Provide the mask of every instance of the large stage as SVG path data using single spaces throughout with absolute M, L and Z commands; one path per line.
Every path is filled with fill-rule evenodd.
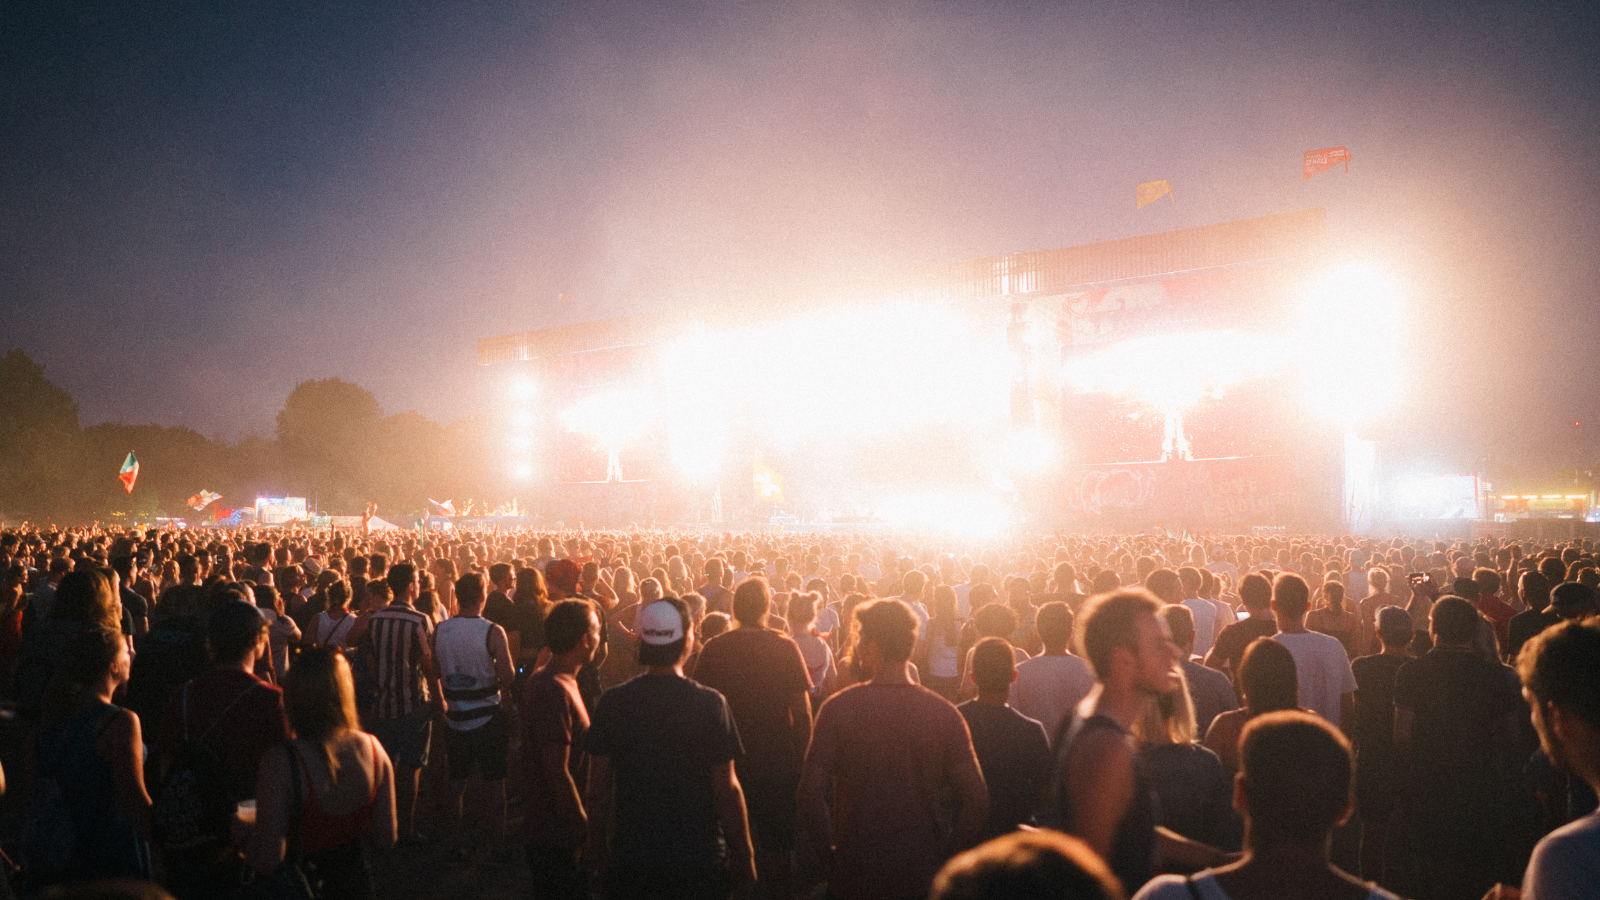
M 513 398 L 505 443 L 524 506 L 543 519 L 611 524 L 674 522 L 756 523 L 780 515 L 803 522 L 888 521 L 913 526 L 1029 524 L 1036 527 L 1212 529 L 1269 526 L 1326 530 L 1341 527 L 1342 430 L 1317 419 L 1298 392 L 1304 350 L 1284 338 L 1302 327 L 1297 305 L 1327 261 L 1324 211 L 1315 209 L 1075 247 L 971 260 L 815 296 L 762 295 L 738 304 L 670 310 L 482 339 L 478 362 L 502 371 Z

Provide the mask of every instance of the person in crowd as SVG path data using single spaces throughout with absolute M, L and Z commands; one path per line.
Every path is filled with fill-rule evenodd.
M 1056 832 L 1043 830 L 1008 834 L 982 844 L 951 859 L 937 876 L 928 900 L 1121 900 L 1125 896 L 1113 875 L 1102 860 L 1081 840 Z
M 135 638 L 147 631 L 149 626 L 149 610 L 147 601 L 132 588 L 141 574 L 137 559 L 133 554 L 124 552 L 111 557 L 111 567 L 116 575 L 119 588 L 119 600 L 125 610 L 132 625 L 131 637 Z
M 1196 650 L 1202 661 L 1214 646 L 1215 638 L 1226 626 L 1237 623 L 1237 615 L 1231 606 L 1211 597 L 1216 587 L 1215 575 L 1203 569 L 1190 565 L 1179 567 L 1177 571 L 1184 596 L 1183 604 L 1192 610 L 1209 608 L 1214 612 L 1212 630 L 1203 643 L 1198 640 L 1199 636 L 1197 628 L 1197 645 L 1203 646 L 1204 650 Z
M 1298 676 L 1294 657 L 1285 646 L 1267 637 L 1252 642 L 1246 650 L 1238 672 L 1244 703 L 1242 708 L 1219 714 L 1205 734 L 1204 745 L 1218 755 L 1229 775 L 1237 774 L 1239 766 L 1239 748 L 1244 726 L 1252 719 L 1264 713 L 1298 708 Z
M 1512 617 L 1508 625 L 1507 659 L 1513 663 L 1517 660 L 1523 646 L 1534 636 L 1560 622 L 1561 618 L 1550 609 L 1552 584 L 1538 571 L 1523 572 L 1518 582 L 1518 598 L 1526 608 Z
M 1178 665 L 1182 671 L 1196 724 L 1197 733 L 1203 735 L 1217 715 L 1238 708 L 1239 704 L 1235 691 L 1227 676 L 1196 661 L 1193 656 L 1195 637 L 1192 615 L 1187 606 L 1169 604 L 1162 608 L 1161 614 L 1179 651 Z
M 363 848 L 363 838 L 383 849 L 395 847 L 398 835 L 394 769 L 379 741 L 359 729 L 352 676 L 345 656 L 326 646 L 305 651 L 284 681 L 283 702 L 295 737 L 262 756 L 253 792 L 256 799 L 255 822 L 239 826 L 250 866 L 263 875 L 274 873 L 290 852 L 290 840 L 296 841 L 304 862 L 321 883 L 322 896 L 368 900 L 375 897 Z
M 1500 659 L 1509 657 L 1506 649 L 1509 645 L 1509 623 L 1518 610 L 1501 598 L 1502 578 L 1499 572 L 1487 567 L 1478 567 L 1471 575 L 1479 590 L 1476 605 L 1479 612 L 1493 627 L 1497 646 L 1500 650 Z
M 1195 868 L 1221 861 L 1221 852 L 1156 828 L 1154 785 L 1139 760 L 1131 729 L 1158 695 L 1180 689 L 1177 651 L 1157 614 L 1162 604 L 1149 590 L 1124 590 L 1091 598 L 1077 624 L 1076 641 L 1097 676 L 1097 686 L 1079 707 L 1079 714 L 1056 747 L 1049 810 L 1051 820 L 1068 833 L 1081 838 L 1106 861 L 1126 889 L 1135 889 L 1151 877 L 1157 860 Z
M 1305 620 L 1305 627 L 1310 631 L 1335 637 L 1345 649 L 1348 658 L 1354 658 L 1360 623 L 1359 616 L 1346 599 L 1345 585 L 1335 580 L 1325 580 L 1321 588 L 1321 604 L 1308 613 Z
M 813 711 L 836 690 L 837 684 L 837 670 L 832 649 L 827 641 L 817 633 L 816 626 L 818 604 L 821 597 L 816 591 L 801 594 L 791 599 L 787 612 L 787 620 L 790 635 L 799 647 L 806 666 L 810 685 L 809 690 Z
M 1431 624 L 1433 650 L 1398 667 L 1394 689 L 1394 742 L 1401 754 L 1405 790 L 1401 813 L 1413 835 L 1410 878 L 1403 885 L 1407 893 L 1422 899 L 1480 896 L 1495 883 L 1499 871 L 1499 791 L 1494 764 L 1502 746 L 1512 743 L 1521 700 L 1499 665 L 1483 658 L 1474 645 L 1481 617 L 1469 601 L 1446 595 L 1433 604 Z
M 291 664 L 291 647 L 303 638 L 299 627 L 285 612 L 283 595 L 272 587 L 258 586 L 254 591 L 257 605 L 269 623 L 269 651 L 275 676 L 280 680 L 286 675 Z
M 683 664 L 694 643 L 688 605 L 675 597 L 664 597 L 644 609 L 639 617 L 639 661 L 646 673 L 603 694 L 583 743 L 591 766 L 586 801 L 590 849 L 599 863 L 610 900 L 630 900 L 665 896 L 722 900 L 736 888 L 746 893 L 755 882 L 756 872 L 743 793 L 734 766 L 744 752 L 727 702 L 722 695 L 683 676 Z
M 964 718 L 949 702 L 913 682 L 909 663 L 916 641 L 918 619 L 904 603 L 892 599 L 863 604 L 855 610 L 855 657 L 867 681 L 832 696 L 820 709 L 798 792 L 801 821 L 826 873 L 829 893 L 844 900 L 924 897 L 945 859 L 974 842 L 988 817 L 989 798 Z M 960 812 L 948 832 L 939 814 L 939 798 L 947 789 L 956 795 Z
M 927 673 L 922 680 L 925 685 L 949 701 L 957 697 L 961 680 L 960 631 L 961 624 L 957 612 L 957 595 L 950 585 L 940 584 L 932 590 L 932 612 L 926 630 Z
M 352 589 L 350 583 L 341 580 L 337 580 L 327 588 L 327 608 L 316 615 L 313 642 L 314 646 L 329 646 L 337 648 L 353 649 L 350 636 L 358 618 L 350 608 Z
M 1246 648 L 1257 639 L 1274 635 L 1277 631 L 1277 624 L 1271 612 L 1272 584 L 1267 578 L 1257 573 L 1251 573 L 1240 578 L 1238 593 L 1247 617 L 1223 629 L 1205 660 L 1205 666 L 1225 672 L 1237 684 L 1239 680 L 1240 665 Z
M 145 788 L 142 729 L 137 715 L 113 704 L 114 695 L 128 679 L 131 665 L 127 643 L 119 630 L 95 623 L 73 632 L 64 646 L 59 670 L 44 704 L 44 720 L 32 746 L 35 782 L 31 799 L 32 825 L 24 849 L 27 892 L 34 893 L 53 885 L 121 877 L 148 880 L 153 872 L 149 846 L 151 800 Z
M 167 779 L 174 765 L 182 761 L 181 750 L 191 741 L 205 746 L 221 764 L 231 787 L 231 797 L 237 802 L 255 797 L 256 776 L 264 753 L 290 736 L 281 689 L 255 676 L 257 660 L 269 652 L 268 626 L 255 606 L 236 594 L 228 594 L 218 601 L 207 619 L 207 639 L 214 666 L 172 692 L 159 724 L 153 749 L 159 754 L 162 780 L 156 799 L 165 805 L 167 794 L 180 799 L 184 793 Z M 162 860 L 169 890 L 180 900 L 198 900 L 222 895 L 240 882 L 242 862 L 234 846 L 214 840 L 191 846 L 163 846 Z
M 1095 686 L 1094 674 L 1085 660 L 1068 652 L 1073 630 L 1074 615 L 1067 603 L 1058 601 L 1043 604 L 1036 613 L 1035 628 L 1043 652 L 1039 655 L 1015 664 L 1015 679 L 1010 688 L 1010 704 L 1019 714 L 1040 722 L 1052 747 L 1065 723 L 1070 721 L 1078 705 Z
M 1370 592 L 1357 601 L 1357 610 L 1361 625 L 1357 634 L 1356 651 L 1357 656 L 1375 655 L 1382 651 L 1377 630 L 1377 612 L 1386 606 L 1402 606 L 1402 601 L 1389 591 L 1390 574 L 1380 566 L 1373 566 L 1366 574 Z
M 722 585 L 724 573 L 724 561 L 716 556 L 705 561 L 703 572 L 704 576 L 699 586 L 692 589 L 705 599 L 705 610 L 719 612 L 731 612 L 732 592 Z M 687 587 L 681 588 L 674 586 L 674 593 L 688 591 Z
M 1413 636 L 1413 625 L 1409 613 L 1397 606 L 1388 606 L 1376 611 L 1377 632 L 1382 652 L 1352 661 L 1356 684 L 1353 727 L 1350 732 L 1356 761 L 1355 780 L 1356 811 L 1361 830 L 1359 855 L 1361 876 L 1370 880 L 1380 880 L 1385 874 L 1388 827 L 1402 789 L 1398 776 L 1399 758 L 1393 739 L 1395 685 L 1399 670 L 1411 659 L 1408 649 Z
M 1518 657 L 1518 671 L 1543 751 L 1558 768 L 1586 784 L 1592 792 L 1600 792 L 1600 696 L 1594 688 L 1600 681 L 1600 625 L 1593 619 L 1583 623 L 1569 621 L 1552 627 L 1531 638 Z M 1550 900 L 1591 895 L 1600 883 L 1600 812 L 1591 812 L 1549 833 L 1535 846 L 1521 884 L 1521 900 Z
M 1332 831 L 1350 817 L 1352 769 L 1349 745 L 1341 733 L 1318 716 L 1286 710 L 1267 714 L 1252 721 L 1245 729 L 1241 771 L 1234 788 L 1234 804 L 1245 820 L 1245 852 L 1236 862 L 1189 877 L 1166 875 L 1154 879 L 1135 894 L 1133 900 L 1309 900 L 1314 897 L 1341 900 L 1396 900 L 1393 894 L 1350 876 L 1332 864 L 1330 849 Z
M 1195 650 L 1204 658 L 1213 645 L 1216 632 L 1217 611 L 1214 605 L 1197 597 L 1186 598 L 1184 584 L 1177 572 L 1163 567 L 1152 570 L 1144 579 L 1145 588 L 1166 604 L 1184 605 L 1189 608 L 1194 618 L 1194 630 L 1196 634 Z
M 600 644 L 598 617 L 589 601 L 570 599 L 551 605 L 545 621 L 545 636 L 551 660 L 527 679 L 519 708 L 521 732 L 523 791 L 527 807 L 524 820 L 534 900 L 586 900 L 588 883 L 580 859 L 587 840 L 588 818 L 581 793 L 588 780 L 589 762 L 584 746 L 590 721 L 576 683 L 576 674 Z
M 1043 725 L 1010 709 L 1009 695 L 1017 674 L 1011 646 L 1002 638 L 985 638 L 975 646 L 973 656 L 974 678 L 978 686 L 978 697 L 957 707 L 969 726 L 972 741 L 989 793 L 989 815 L 981 835 L 985 840 L 1033 823 L 1034 810 L 1041 805 L 1048 782 L 1050 755 Z
M 1297 574 L 1285 573 L 1278 576 L 1273 585 L 1272 608 L 1278 630 L 1273 639 L 1288 648 L 1295 659 L 1299 688 L 1299 705 L 1321 716 L 1337 727 L 1341 727 L 1353 705 L 1353 695 L 1356 685 L 1344 645 L 1337 638 L 1308 630 L 1305 624 L 1309 599 L 1307 582 Z
M 505 842 L 506 779 L 510 746 L 510 715 L 501 703 L 511 689 L 514 677 L 511 648 L 505 630 L 482 614 L 487 595 L 481 576 L 473 572 L 459 578 L 454 589 L 459 612 L 439 625 L 433 636 L 433 655 L 445 708 L 445 738 L 450 784 L 448 831 L 459 853 L 467 851 L 462 808 L 470 776 L 476 768 L 488 797 L 487 814 L 488 840 L 493 859 L 504 855 Z
M 1575 582 L 1563 582 L 1556 585 L 1551 591 L 1550 611 L 1563 621 L 1579 621 L 1600 614 L 1600 595 L 1593 586 Z
M 790 889 L 790 861 L 796 837 L 796 794 L 802 765 L 811 734 L 810 680 L 801 650 L 792 638 L 765 625 L 772 600 L 765 578 L 747 578 L 735 590 L 732 605 L 737 628 L 705 643 L 692 674 L 696 681 L 723 694 L 731 710 L 744 751 L 736 766 L 745 799 L 754 846 L 761 892 L 774 900 L 788 900 Z
M 387 568 L 384 583 L 395 599 L 369 616 L 361 648 L 368 674 L 374 687 L 374 704 L 367 730 L 377 737 L 397 770 L 397 803 L 402 840 L 418 840 L 415 810 L 421 770 L 428 762 L 433 710 L 437 688 L 430 689 L 436 671 L 432 647 L 433 628 L 430 619 L 416 610 L 413 604 L 421 589 L 416 571 L 412 564 L 403 563 Z
M 1159 695 L 1130 730 L 1139 747 L 1139 763 L 1149 775 L 1157 801 L 1157 825 L 1179 835 L 1226 852 L 1239 850 L 1241 823 L 1231 805 L 1231 779 L 1216 754 L 1197 743 L 1196 718 L 1187 683 L 1181 676 L 1177 690 Z M 1183 608 L 1168 606 L 1163 611 Z
M 41 713 L 48 686 L 53 679 L 66 644 L 77 631 L 93 626 L 116 630 L 126 637 L 120 604 L 110 578 L 98 568 L 86 565 L 64 573 L 52 587 L 46 616 L 29 623 L 25 617 L 14 687 L 19 709 L 25 718 L 36 720 Z

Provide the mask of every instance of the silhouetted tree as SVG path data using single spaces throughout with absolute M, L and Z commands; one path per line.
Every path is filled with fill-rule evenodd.
M 68 392 L 45 378 L 43 366 L 31 360 L 22 350 L 13 350 L 0 360 L 0 515 L 10 519 L 31 518 L 40 522 L 47 516 L 59 516 L 77 505 L 79 484 L 75 482 L 82 459 L 77 405 Z

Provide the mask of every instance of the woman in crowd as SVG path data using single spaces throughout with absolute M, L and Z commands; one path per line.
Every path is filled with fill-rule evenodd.
M 952 586 L 942 584 L 933 589 L 932 615 L 927 627 L 927 639 L 928 672 L 924 682 L 926 686 L 952 702 L 956 702 L 961 678 L 960 625 L 957 615 L 957 598 Z
M 1293 656 L 1285 646 L 1269 637 L 1256 639 L 1246 649 L 1240 665 L 1240 683 L 1244 704 L 1241 708 L 1221 713 L 1213 721 L 1204 738 L 1204 746 L 1217 755 L 1231 777 L 1239 769 L 1239 739 L 1247 722 L 1264 713 L 1298 708 L 1298 677 Z
M 1331 576 L 1322 585 L 1322 604 L 1308 614 L 1305 623 L 1307 629 L 1329 635 L 1339 640 L 1346 650 L 1347 656 L 1354 657 L 1356 635 L 1360 627 L 1359 617 L 1346 601 L 1345 586 Z
M 285 613 L 283 596 L 271 586 L 259 586 L 254 589 L 257 604 L 271 620 L 269 624 L 269 644 L 272 657 L 273 670 L 279 679 L 286 675 L 291 664 L 290 648 L 301 640 L 302 632 L 294 620 Z
M 151 801 L 145 787 L 142 727 L 137 715 L 112 703 L 113 695 L 126 683 L 132 665 L 126 640 L 117 628 L 94 622 L 78 629 L 67 642 L 44 704 L 44 725 L 33 746 L 37 780 L 33 790 L 30 834 L 25 844 L 29 894 L 50 885 L 120 877 L 147 879 L 152 876 L 148 843 Z
M 245 844 L 248 860 L 258 873 L 271 874 L 295 848 L 287 846 L 292 821 L 296 822 L 301 853 L 324 883 L 324 896 L 359 900 L 374 897 L 360 838 L 365 835 L 381 848 L 393 848 L 398 837 L 392 762 L 376 739 L 359 729 L 350 670 L 344 656 L 327 647 L 305 651 L 284 686 L 284 709 L 296 738 L 263 756 L 257 780 L 257 820 Z
M 815 631 L 816 614 L 820 595 L 814 592 L 807 592 L 792 597 L 787 608 L 787 620 L 790 634 L 800 648 L 811 682 L 810 695 L 813 709 L 820 707 L 822 701 L 832 694 L 837 684 L 837 673 L 831 648 Z
M 1187 683 L 1179 671 L 1179 689 L 1159 695 L 1155 703 L 1146 704 L 1144 717 L 1135 722 L 1132 732 L 1140 746 L 1139 758 L 1159 800 L 1157 823 L 1185 837 L 1225 851 L 1238 851 L 1241 840 L 1241 821 L 1232 807 L 1232 781 L 1215 753 L 1196 742 L 1196 721 Z
M 349 636 L 356 621 L 356 615 L 350 611 L 351 590 L 349 582 L 340 580 L 327 587 L 327 608 L 316 616 L 313 642 L 315 646 L 327 646 L 347 649 L 354 645 Z

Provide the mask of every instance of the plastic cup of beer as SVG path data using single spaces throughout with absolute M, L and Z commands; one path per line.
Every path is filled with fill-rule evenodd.
M 243 824 L 253 827 L 256 823 L 257 805 L 254 799 L 240 801 L 237 805 L 236 814 L 239 821 Z

